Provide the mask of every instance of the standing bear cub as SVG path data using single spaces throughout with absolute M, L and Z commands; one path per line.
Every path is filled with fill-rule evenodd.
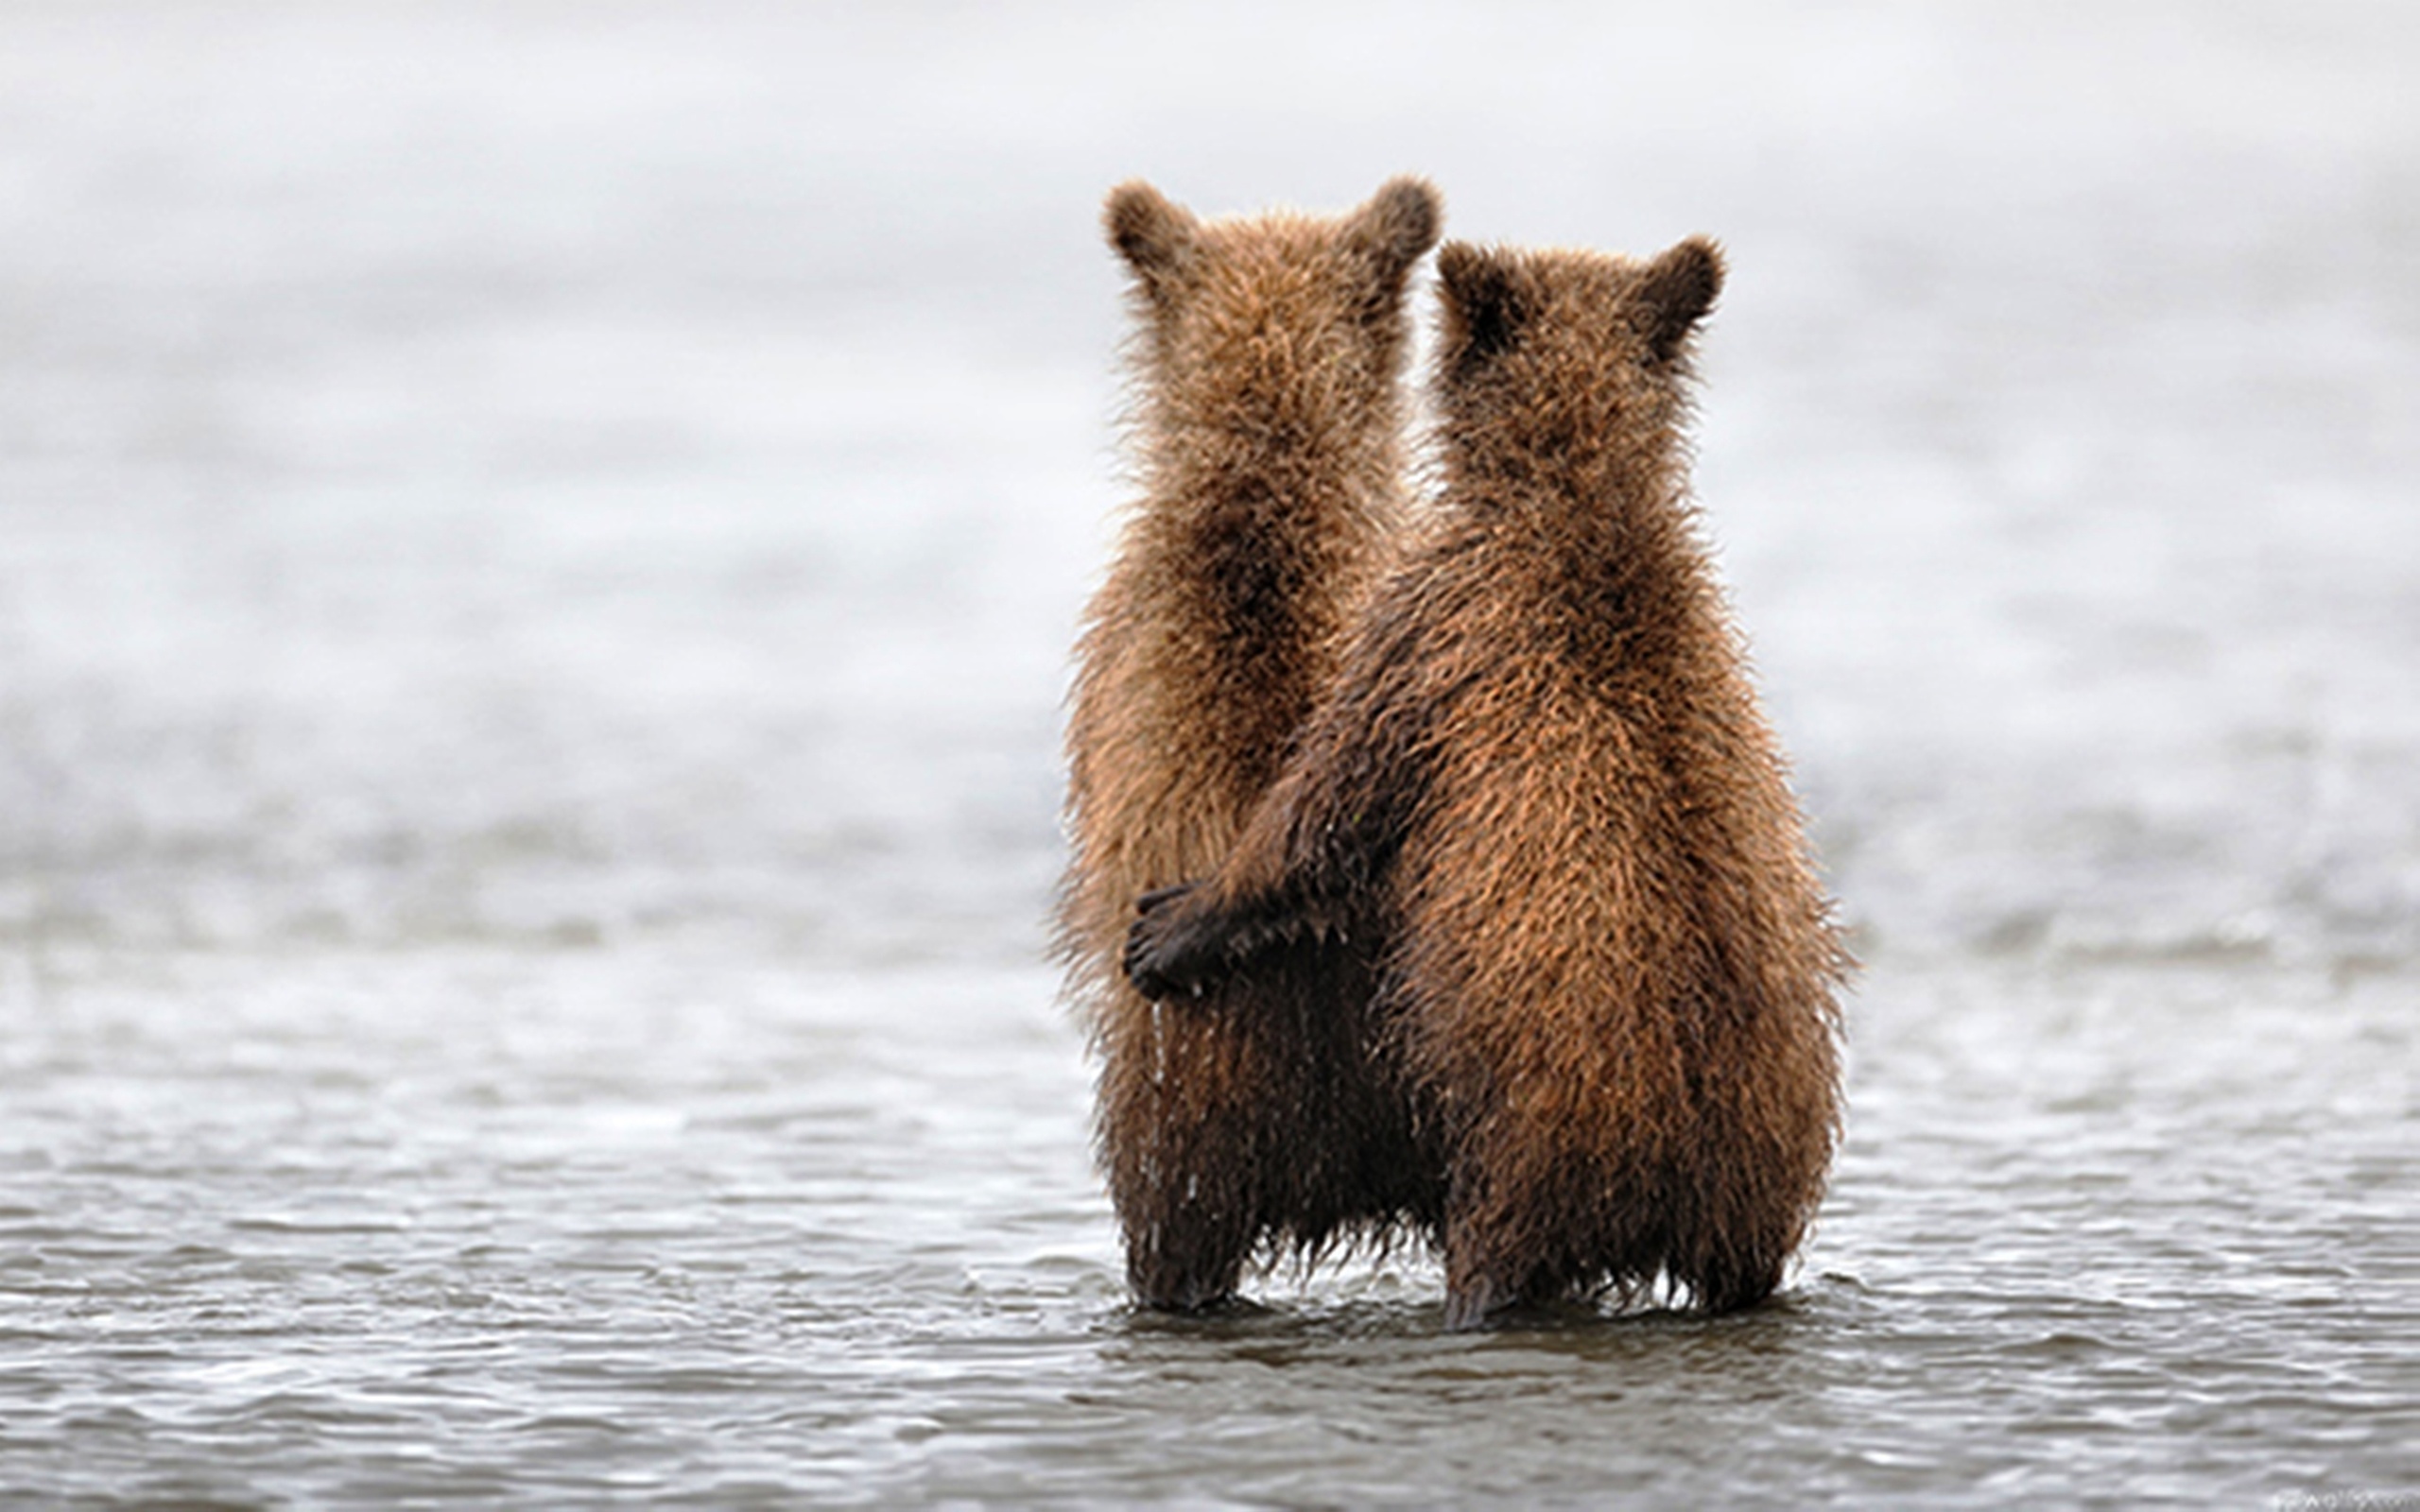
M 1264 1246 L 1315 1253 L 1333 1240 L 1438 1208 L 1435 1184 L 1409 1152 L 1404 1099 L 1378 1081 L 1364 1016 L 1374 985 L 1367 963 L 1343 952 L 1271 952 L 1262 970 L 1210 995 L 1215 1012 L 1165 1014 L 1130 988 L 1116 967 L 1135 895 L 1208 870 L 1230 851 L 1303 721 L 1332 680 L 1341 642 L 1400 526 L 1407 280 L 1440 234 L 1441 202 L 1425 181 L 1398 178 L 1356 211 L 1333 219 L 1283 213 L 1204 223 L 1138 181 L 1112 192 L 1105 226 L 1133 277 L 1135 405 L 1131 423 L 1142 493 L 1081 631 L 1067 735 L 1071 858 L 1059 906 L 1058 945 L 1099 1062 L 1096 1143 L 1123 1229 L 1132 1289 L 1147 1306 L 1194 1310 L 1232 1295 L 1245 1262 Z
M 1472 1327 L 1503 1307 L 1613 1289 L 1634 1298 L 1668 1285 L 1713 1312 L 1752 1305 L 1774 1290 L 1819 1202 L 1837 1128 L 1837 990 L 1847 968 L 1775 742 L 1758 710 L 1685 488 L 1689 336 L 1719 293 L 1723 265 L 1711 243 L 1691 239 L 1645 263 L 1595 253 L 1445 248 L 1438 258 L 1445 321 L 1437 364 L 1444 499 L 1360 619 L 1337 680 L 1232 852 L 1197 883 L 1144 896 L 1124 960 L 1140 991 L 1187 1016 L 1197 995 L 1256 978 L 1266 962 L 1328 940 L 1374 953 L 1386 1054 L 1442 1166 L 1449 1327 Z

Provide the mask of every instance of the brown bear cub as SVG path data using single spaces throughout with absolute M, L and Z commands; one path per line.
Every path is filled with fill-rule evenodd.
M 1363 1018 L 1374 986 L 1367 963 L 1340 951 L 1271 952 L 1267 971 L 1208 994 L 1201 1011 L 1163 1013 L 1131 988 L 1116 965 L 1136 895 L 1207 871 L 1230 851 L 1304 719 L 1332 681 L 1342 639 L 1401 526 L 1408 277 L 1441 232 L 1440 198 L 1425 181 L 1398 178 L 1356 211 L 1332 220 L 1287 213 L 1202 222 L 1138 181 L 1113 191 L 1104 214 L 1109 238 L 1133 274 L 1135 407 L 1130 421 L 1143 493 L 1083 625 L 1068 729 L 1070 866 L 1061 892 L 1057 942 L 1100 1064 L 1096 1143 L 1124 1233 L 1131 1286 L 1146 1305 L 1189 1311 L 1229 1297 L 1255 1251 L 1310 1254 L 1443 1200 L 1410 1155 L 1403 1098 L 1376 1082 Z
M 1689 335 L 1719 292 L 1723 265 L 1711 243 L 1690 239 L 1647 263 L 1586 252 L 1444 249 L 1438 263 L 1445 318 L 1438 364 L 1443 503 L 1366 609 L 1337 679 L 1233 853 L 1197 885 L 1144 898 L 1125 962 L 1143 993 L 1173 1003 L 1260 976 L 1264 961 L 1342 938 L 1375 962 L 1386 1051 L 1443 1165 L 1449 1327 L 1473 1327 L 1502 1307 L 1613 1290 L 1631 1300 L 1668 1288 L 1712 1312 L 1750 1306 L 1773 1291 L 1819 1201 L 1838 1126 L 1837 992 L 1847 968 L 1775 740 L 1761 715 L 1686 490 Z

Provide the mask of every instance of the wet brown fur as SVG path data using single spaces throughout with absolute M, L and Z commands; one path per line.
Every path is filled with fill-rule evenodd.
M 1125 1234 L 1130 1280 L 1139 1299 L 1157 1308 L 1198 1309 L 1228 1297 L 1255 1251 L 1291 1248 L 1309 1254 L 1438 1197 L 1407 1188 L 1423 1165 L 1408 1157 L 1401 1097 L 1379 1088 L 1368 1068 L 1370 967 L 1347 952 L 1294 953 L 1180 1013 L 1160 1012 L 1130 988 L 1115 965 L 1137 895 L 1206 870 L 1229 851 L 1308 712 L 1332 679 L 1341 640 L 1402 521 L 1402 369 L 1409 340 L 1404 297 L 1411 266 L 1436 241 L 1443 211 L 1433 188 L 1404 178 L 1338 219 L 1282 213 L 1203 223 L 1137 181 L 1112 192 L 1103 219 L 1133 276 L 1135 402 L 1130 427 L 1142 487 L 1107 578 L 1085 614 L 1067 735 L 1071 860 L 1058 912 L 1059 947 L 1100 1064 L 1096 1144 Z
M 1445 319 L 1437 369 L 1445 497 L 1436 518 L 1374 597 L 1327 698 L 1234 853 L 1199 886 L 1157 901 L 1135 924 L 1127 964 L 1155 994 L 1256 976 L 1269 956 L 1343 936 L 1380 954 L 1384 1002 L 1418 1117 L 1442 1145 L 1449 1322 L 1470 1327 L 1504 1306 L 1612 1290 L 1634 1298 L 1668 1286 L 1713 1312 L 1751 1305 L 1772 1292 L 1817 1208 L 1838 1129 L 1837 992 L 1848 965 L 1686 491 L 1688 346 L 1723 274 L 1712 244 L 1693 239 L 1647 263 L 1592 253 L 1444 248 L 1438 262 Z

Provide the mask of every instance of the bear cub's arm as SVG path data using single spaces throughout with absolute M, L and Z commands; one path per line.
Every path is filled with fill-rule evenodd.
M 1333 944 L 1377 933 L 1369 923 L 1379 908 L 1380 880 L 1390 868 L 1426 773 L 1413 740 L 1384 741 L 1375 734 L 1387 708 L 1399 706 L 1386 679 L 1374 679 L 1317 714 L 1305 741 L 1251 816 L 1236 848 L 1216 872 L 1139 897 L 1122 957 L 1123 969 L 1138 992 L 1156 1001 L 1194 998 L 1283 946 Z
M 1317 901 L 1267 893 L 1221 902 L 1215 877 L 1153 890 L 1138 899 L 1122 956 L 1123 969 L 1138 991 L 1156 1002 L 1194 998 L 1253 966 L 1271 950 L 1290 944 L 1341 942 L 1347 935 L 1340 908 L 1321 906 Z

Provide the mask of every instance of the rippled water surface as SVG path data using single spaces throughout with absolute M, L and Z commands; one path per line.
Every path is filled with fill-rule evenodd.
M 0 1282 L 8 1317 L 6 1487 L 26 1495 L 305 1501 L 639 1493 L 653 1501 L 1176 1499 L 1320 1503 L 1459 1499 L 1875 1500 L 1983 1505 L 2038 1498 L 2251 1503 L 2282 1489 L 2409 1486 L 2415 1469 L 2411 1029 L 2403 987 L 2168 968 L 2057 976 L 1880 974 L 1863 1000 L 1854 1132 L 1822 1233 L 1783 1301 L 1741 1318 L 1531 1316 L 1483 1336 L 1444 1335 L 1434 1271 L 1410 1257 L 1265 1285 L 1258 1306 L 1202 1323 L 1139 1316 L 1123 1304 L 1110 1222 L 1081 1152 L 1085 1084 L 1042 975 L 909 969 L 837 974 L 787 961 L 633 953 L 424 953 L 62 962 L 9 985 Z
M 117 4 L 0 9 L 0 1501 L 30 1504 L 924 1503 L 2242 1505 L 2420 1492 L 2420 31 L 2400 8 L 1732 8 L 1675 16 L 1594 8 L 964 8 Z M 1735 269 L 1708 342 L 1700 485 L 1867 973 L 1852 1004 L 1848 1141 L 1817 1237 L 1774 1305 L 1723 1321 L 1568 1310 L 1447 1336 L 1434 1263 L 1411 1250 L 1257 1283 L 1251 1307 L 1196 1322 L 1132 1313 L 1086 1145 L 1087 1067 L 1039 950 L 1059 850 L 1055 744 L 1066 646 L 1112 515 L 1118 288 L 1094 220 L 1102 189 L 1138 172 L 1206 209 L 1348 202 L 1404 167 L 1436 177 L 1456 235 L 1646 248 L 1713 231 Z

